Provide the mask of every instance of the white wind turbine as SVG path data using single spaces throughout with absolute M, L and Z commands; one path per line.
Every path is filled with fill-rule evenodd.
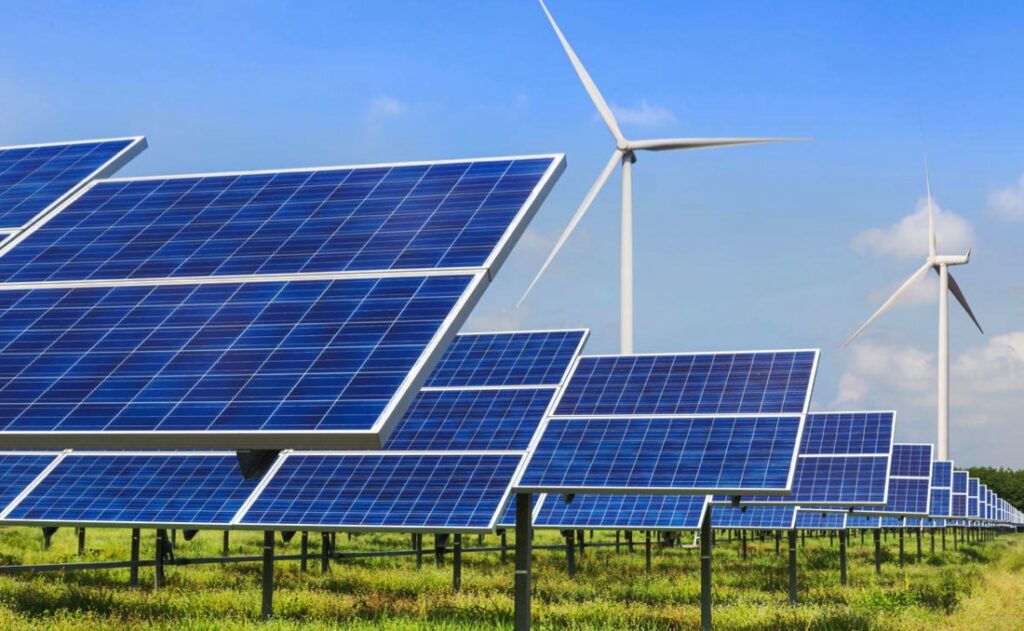
M 633 281 L 632 192 L 631 170 L 638 151 L 662 151 L 702 149 L 737 145 L 804 140 L 796 138 L 670 138 L 629 141 L 621 132 L 613 114 L 588 73 L 564 36 L 543 1 L 538 0 L 563 47 L 578 76 L 615 141 L 616 147 L 610 159 L 588 192 L 541 268 L 518 302 L 517 307 L 522 303 L 541 277 L 582 218 L 617 164 L 621 166 L 622 182 L 621 200 L 620 339 L 621 353 L 633 353 Z
M 938 274 L 940 280 L 939 293 L 938 372 L 937 444 L 939 460 L 949 460 L 948 442 L 949 410 L 948 293 L 952 293 L 974 323 L 980 332 L 984 333 L 958 284 L 948 270 L 949 266 L 968 264 L 970 257 L 970 249 L 963 255 L 937 255 L 935 221 L 927 162 L 925 157 L 925 167 L 928 219 L 928 236 L 929 254 L 923 265 L 906 280 L 894 293 L 842 346 L 847 346 L 874 321 L 887 311 L 932 269 Z

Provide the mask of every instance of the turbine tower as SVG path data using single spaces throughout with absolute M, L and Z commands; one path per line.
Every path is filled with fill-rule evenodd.
M 928 216 L 928 236 L 929 254 L 923 265 L 906 280 L 895 292 L 842 346 L 847 346 L 874 321 L 887 311 L 932 269 L 938 274 L 940 280 L 939 295 L 938 346 L 938 383 L 937 434 L 938 460 L 948 460 L 949 401 L 948 294 L 952 293 L 956 299 L 977 327 L 980 332 L 984 332 L 958 284 L 947 269 L 951 266 L 968 264 L 970 257 L 970 249 L 963 255 L 937 255 L 935 222 L 927 160 L 925 156 L 925 168 Z
M 632 212 L 632 164 L 637 160 L 637 151 L 665 151 L 702 149 L 735 145 L 804 140 L 795 138 L 671 138 L 640 140 L 629 140 L 621 132 L 612 111 L 603 98 L 592 79 L 563 34 L 543 1 L 539 0 L 541 6 L 584 87 L 615 141 L 615 148 L 608 162 L 586 195 L 541 268 L 517 303 L 519 307 L 544 273 L 586 212 L 617 164 L 621 167 L 622 186 L 621 197 L 620 341 L 621 353 L 633 353 L 633 259 Z

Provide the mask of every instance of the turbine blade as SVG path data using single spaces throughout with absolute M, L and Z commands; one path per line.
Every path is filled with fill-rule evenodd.
M 541 6 L 572 64 L 579 78 L 601 117 L 619 146 L 624 146 L 627 141 L 621 132 L 610 108 L 599 91 L 596 85 L 558 26 L 543 0 L 539 0 Z
M 925 151 L 924 161 L 926 184 L 927 202 L 928 206 L 929 252 L 929 257 L 935 257 L 937 252 L 935 220 L 930 183 L 930 179 L 927 156 Z
M 842 346 L 846 347 L 861 333 L 872 323 L 891 308 L 909 289 L 923 278 L 932 266 L 930 262 L 926 262 L 905 281 L 860 328 L 851 335 Z
M 983 330 L 975 315 L 969 305 L 960 287 L 951 274 L 948 274 L 948 284 L 949 290 L 966 312 L 981 333 L 984 334 Z
M 611 158 L 605 166 L 589 190 L 567 226 L 561 235 L 542 266 L 516 305 L 517 309 L 521 305 L 550 265 L 557 254 L 574 230 L 604 185 L 616 165 L 621 161 L 623 152 L 617 149 L 612 154 Z
M 810 138 L 748 138 L 742 137 L 732 138 L 727 137 L 723 138 L 672 138 L 631 141 L 629 145 L 630 149 L 654 151 L 704 149 L 738 145 L 772 143 L 810 141 Z

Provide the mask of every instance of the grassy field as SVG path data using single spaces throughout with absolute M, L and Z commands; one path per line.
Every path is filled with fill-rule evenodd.
M 333 563 L 330 574 L 322 576 L 314 558 L 310 573 L 300 574 L 297 561 L 278 563 L 274 622 L 258 623 L 261 573 L 259 563 L 167 567 L 167 586 L 153 590 L 151 569 L 141 569 L 142 588 L 127 587 L 127 570 L 0 575 L 0 629 L 174 629 L 415 629 L 480 630 L 512 626 L 512 564 L 501 564 L 498 553 L 464 554 L 462 591 L 451 591 L 451 567 L 416 569 L 413 557 L 362 559 Z M 785 543 L 782 557 L 775 557 L 774 540 L 750 541 L 748 561 L 741 559 L 739 543 L 721 537 L 715 549 L 714 610 L 716 629 L 983 629 L 987 631 L 1024 629 L 1024 536 L 1007 535 L 986 543 L 965 545 L 932 556 L 926 535 L 922 563 L 914 563 L 914 539 L 907 539 L 908 563 L 902 570 L 895 564 L 896 542 L 891 536 L 886 544 L 882 577 L 875 577 L 870 535 L 862 548 L 859 536 L 851 537 L 848 587 L 838 585 L 838 544 L 831 546 L 828 538 L 809 538 L 798 553 L 801 604 L 788 606 Z M 563 629 L 695 629 L 699 623 L 698 552 L 679 549 L 655 550 L 653 573 L 645 573 L 642 545 L 632 554 L 604 547 L 587 550 L 574 580 L 568 579 L 563 551 L 536 551 L 534 566 L 534 627 Z M 38 529 L 0 529 L 0 564 L 127 559 L 129 534 L 122 530 L 89 529 L 85 558 L 78 558 L 73 531 L 61 529 L 46 552 Z M 371 550 L 406 547 L 409 537 L 384 535 L 338 536 L 338 550 Z M 178 537 L 177 557 L 218 556 L 222 540 L 220 532 L 205 532 L 188 543 Z M 232 555 L 260 554 L 260 533 L 232 533 Z M 154 536 L 144 531 L 142 555 L 151 559 Z M 277 544 L 279 553 L 298 552 L 298 536 L 288 545 Z M 557 543 L 556 533 L 538 533 L 537 543 Z M 597 533 L 595 541 L 610 541 L 610 533 Z M 476 537 L 466 537 L 466 545 L 475 545 Z

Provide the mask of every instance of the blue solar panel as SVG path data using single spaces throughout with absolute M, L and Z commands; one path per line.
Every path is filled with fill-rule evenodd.
M 920 444 L 895 444 L 893 450 L 893 460 L 890 476 L 911 477 L 931 477 L 931 464 L 932 446 Z
M 801 422 L 801 417 L 720 417 L 714 418 L 550 419 L 518 484 L 521 489 L 541 491 L 564 488 L 626 494 L 639 490 L 666 489 L 670 490 L 738 492 L 786 490 Z
M 953 476 L 953 461 L 934 461 L 932 466 L 931 485 L 930 516 L 945 517 L 951 515 Z
M 67 456 L 5 516 L 6 521 L 127 524 L 227 525 L 258 485 L 258 480 L 245 480 L 240 472 L 235 454 L 99 454 L 73 453 Z
M 954 493 L 966 494 L 968 490 L 968 473 L 965 471 L 953 471 L 953 489 Z
M 846 528 L 873 529 L 878 529 L 880 526 L 881 518 L 877 517 L 852 514 L 848 514 L 847 517 Z
M 808 413 L 802 437 L 791 494 L 787 496 L 746 496 L 741 498 L 742 504 L 777 503 L 800 505 L 840 505 L 848 507 L 859 505 L 883 505 L 886 500 L 886 485 L 888 474 L 895 413 L 891 412 L 864 412 L 860 413 Z M 732 499 L 727 496 L 717 496 L 714 501 L 728 503 Z
M 902 516 L 927 516 L 929 512 L 932 460 L 932 445 L 920 444 L 894 444 L 886 504 L 880 508 L 854 506 L 850 509 L 856 513 L 869 514 L 896 514 Z
M 555 394 L 555 388 L 539 388 L 511 389 L 421 390 L 406 414 L 387 441 L 387 450 L 526 450 L 549 405 Z
M 931 490 L 930 509 L 930 515 L 939 517 L 951 515 L 950 509 L 951 503 L 951 493 L 949 489 L 934 488 Z
M 0 427 L 4 432 L 224 430 L 370 430 L 402 391 L 411 370 L 431 351 L 453 309 L 475 284 L 472 275 L 362 279 L 13 290 L 0 292 Z
M 952 483 L 953 465 L 952 461 L 934 461 L 932 468 L 932 486 L 942 488 L 952 488 Z
M 290 526 L 380 530 L 389 529 L 404 530 L 425 529 L 453 531 L 462 529 L 491 530 L 503 505 L 510 481 L 521 460 L 521 455 L 481 454 L 362 454 L 354 453 L 292 454 L 287 456 L 241 519 L 239 524 L 254 526 Z
M 553 330 L 549 331 L 462 334 L 456 337 L 432 372 L 426 387 L 556 386 L 561 383 L 581 347 L 587 332 L 583 330 Z
M 0 513 L 23 491 L 33 482 L 56 457 L 56 453 L 37 454 L 17 453 L 0 453 Z
M 846 514 L 837 512 L 825 512 L 800 509 L 796 514 L 795 528 L 800 529 L 833 530 L 840 530 L 846 528 Z
M 600 529 L 675 530 L 696 529 L 700 527 L 707 502 L 707 496 L 620 495 L 576 495 L 567 503 L 563 494 L 547 494 L 540 507 L 534 525 L 539 528 L 580 529 L 596 528 Z
M 771 352 L 601 356 L 581 358 L 557 407 L 556 414 L 562 416 L 733 414 L 756 414 L 805 413 L 818 351 Z
M 531 210 L 539 188 L 547 186 L 564 163 L 558 156 L 457 162 L 116 180 L 98 183 L 0 259 L 0 281 L 34 281 L 145 278 L 478 267 L 488 266 L 497 247 Z
M 883 517 L 881 520 L 881 526 L 884 528 L 897 528 L 904 527 L 905 523 L 905 518 L 901 517 Z
M 725 507 L 717 506 L 711 511 L 712 527 L 723 529 L 792 529 L 794 520 L 796 508 L 791 506 L 771 506 Z
M 58 201 L 79 188 L 92 178 L 111 174 L 124 162 L 146 146 L 141 138 L 116 139 L 0 148 L 0 228 L 20 228 Z
M 905 478 L 898 478 L 892 477 L 890 481 L 889 494 L 885 508 L 886 512 L 905 514 L 928 513 L 929 484 L 927 479 Z
M 976 518 L 980 516 L 980 507 L 979 498 L 980 484 L 977 478 L 970 477 L 968 481 L 967 517 Z

